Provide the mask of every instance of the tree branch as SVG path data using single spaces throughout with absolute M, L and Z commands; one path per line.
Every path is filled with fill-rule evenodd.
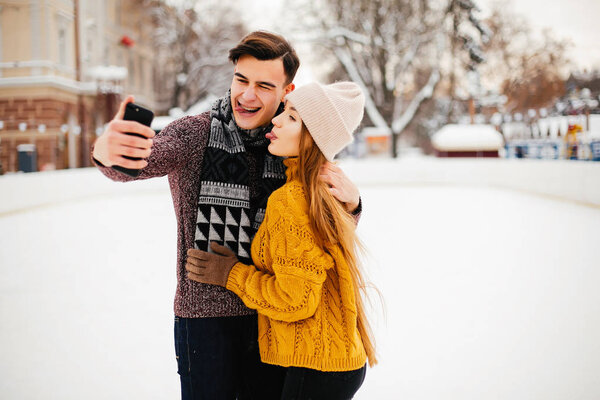
M 401 133 L 412 120 L 416 114 L 420 106 L 425 99 L 430 99 L 437 84 L 440 80 L 440 74 L 438 69 L 434 69 L 432 72 L 426 85 L 414 96 L 406 110 L 401 116 L 392 123 L 392 129 L 393 133 L 397 134 Z
M 330 29 L 327 33 L 327 37 L 332 39 L 341 38 L 345 39 L 366 45 L 369 45 L 371 42 L 367 36 L 354 32 L 342 27 L 335 27 Z
M 334 50 L 336 56 L 346 70 L 351 80 L 358 84 L 365 95 L 365 108 L 371 120 L 376 127 L 384 129 L 388 132 L 390 131 L 388 124 L 380 113 L 370 93 L 358 71 L 354 62 L 346 50 L 339 47 L 335 47 Z

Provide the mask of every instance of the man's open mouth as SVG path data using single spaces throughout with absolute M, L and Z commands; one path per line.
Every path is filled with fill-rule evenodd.
M 262 107 L 248 107 L 243 105 L 238 102 L 237 103 L 237 111 L 239 112 L 250 113 L 254 113 L 258 112 L 261 108 Z

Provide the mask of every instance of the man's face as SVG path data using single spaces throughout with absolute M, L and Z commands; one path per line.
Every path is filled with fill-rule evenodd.
M 231 102 L 236 123 L 241 129 L 253 129 L 269 124 L 286 94 L 290 92 L 295 86 L 291 83 L 286 85 L 286 77 L 284 71 L 282 59 L 266 60 L 260 60 L 248 55 L 239 58 L 234 70 L 234 74 L 231 86 Z

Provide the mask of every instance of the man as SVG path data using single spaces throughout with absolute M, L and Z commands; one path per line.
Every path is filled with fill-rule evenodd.
M 183 399 L 260 399 L 277 398 L 280 389 L 259 381 L 263 371 L 271 366 L 261 363 L 258 355 L 256 314 L 244 306 L 236 295 L 219 286 L 204 284 L 187 279 L 185 268 L 187 249 L 194 248 L 209 251 L 209 241 L 215 241 L 232 249 L 243 262 L 250 263 L 250 243 L 263 218 L 268 196 L 286 181 L 282 159 L 267 153 L 268 140 L 264 137 L 271 129 L 271 119 L 279 112 L 285 95 L 294 89 L 293 79 L 299 66 L 299 60 L 294 50 L 284 38 L 271 33 L 259 31 L 248 35 L 228 54 L 235 67 L 229 94 L 218 100 L 209 112 L 176 120 L 155 137 L 151 129 L 135 122 L 122 120 L 126 103 L 133 101 L 131 95 L 122 103 L 116 116 L 96 142 L 93 151 L 93 159 L 103 173 L 112 180 L 127 181 L 136 179 L 109 168 L 116 165 L 132 169 L 142 169 L 137 180 L 168 175 L 178 226 L 177 290 L 175 297 L 175 344 Z M 331 187 L 332 192 L 354 215 L 360 212 L 359 195 L 357 189 L 336 165 L 330 164 L 323 172 L 323 178 Z M 125 134 L 126 131 L 143 135 L 146 139 Z M 126 157 L 137 157 L 143 160 L 132 160 Z

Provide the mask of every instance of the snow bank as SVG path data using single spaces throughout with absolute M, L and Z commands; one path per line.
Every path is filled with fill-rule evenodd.
M 600 206 L 600 163 L 563 160 L 497 159 L 442 159 L 431 157 L 407 157 L 395 160 L 381 159 L 341 160 L 340 164 L 348 175 L 360 186 L 382 185 L 447 184 L 490 187 L 522 191 L 587 204 Z M 72 200 L 91 199 L 117 193 L 128 194 L 144 192 L 155 193 L 168 191 L 167 178 L 140 181 L 125 185 L 108 180 L 94 168 L 84 169 L 5 175 L 0 177 L 0 214 Z
M 17 173 L 0 176 L 0 214 L 40 207 L 54 205 L 73 200 L 90 200 L 116 194 L 155 193 L 168 190 L 168 183 L 166 178 L 154 179 L 126 184 L 111 181 L 105 177 L 96 168 L 86 168 L 30 173 Z
M 344 160 L 341 164 L 347 174 L 360 186 L 395 185 L 435 185 L 440 184 L 463 185 L 514 190 L 600 207 L 600 163 L 580 161 L 555 160 L 461 158 L 448 159 L 428 157 L 416 157 L 396 160 L 386 159 L 368 160 Z

